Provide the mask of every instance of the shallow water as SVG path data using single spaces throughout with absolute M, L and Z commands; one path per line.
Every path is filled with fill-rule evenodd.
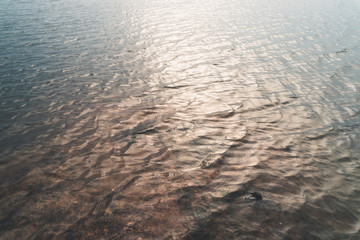
M 0 239 L 360 239 L 360 92 L 360 5 L 359 1 L 323 0 L 302 1 L 228 0 L 99 1 L 89 0 L 19 1 L 2 0 L 0 7 Z M 262 200 L 248 199 L 251 192 L 261 193 Z

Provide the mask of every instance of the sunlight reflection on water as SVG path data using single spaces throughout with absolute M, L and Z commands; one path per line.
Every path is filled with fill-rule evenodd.
M 359 65 L 359 5 L 354 1 L 302 1 L 298 2 L 274 1 L 174 1 L 56 1 L 36 2 L 28 1 L 2 1 L 0 16 L 0 101 L 0 239 L 196 239 L 356 239 L 359 235 L 358 187 L 359 183 Z M 253 192 L 261 193 L 262 201 L 247 198 Z

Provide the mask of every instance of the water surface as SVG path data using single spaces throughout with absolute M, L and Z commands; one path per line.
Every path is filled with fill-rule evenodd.
M 360 233 L 360 92 L 360 5 L 358 1 L 324 0 L 301 1 L 229 0 L 98 1 L 90 0 L 16 1 L 2 0 L 0 7 L 0 239 L 360 239 Z M 250 191 L 261 193 L 262 200 L 248 199 Z

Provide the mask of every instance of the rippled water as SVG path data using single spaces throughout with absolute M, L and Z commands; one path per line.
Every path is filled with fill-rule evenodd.
M 360 239 L 360 3 L 355 0 L 311 0 L 296 1 L 274 0 L 156 0 L 103 0 L 52 0 L 1 0 L 0 8 L 0 239 Z M 252 192 L 261 193 L 262 201 L 249 198 Z

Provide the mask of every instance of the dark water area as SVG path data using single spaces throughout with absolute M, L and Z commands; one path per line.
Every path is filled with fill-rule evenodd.
M 360 239 L 360 2 L 355 0 L 270 1 L 260 0 L 153 0 L 103 0 L 44 0 L 0 0 L 0 239 Z

